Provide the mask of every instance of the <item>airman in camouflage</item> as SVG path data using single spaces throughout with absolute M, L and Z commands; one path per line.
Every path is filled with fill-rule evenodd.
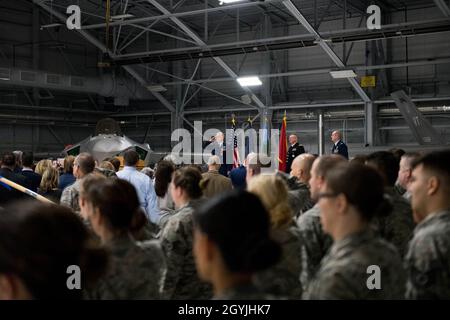
M 65 188 L 61 195 L 60 204 L 67 207 L 71 208 L 75 213 L 79 214 L 80 212 L 79 200 L 79 196 L 81 184 L 81 180 L 79 179 L 78 179 L 71 185 Z
M 409 250 L 405 258 L 405 266 L 408 271 L 408 277 L 406 298 L 411 299 L 450 299 L 450 210 L 446 210 L 430 215 L 417 225 L 413 238 L 410 243 Z
M 123 299 L 161 299 L 161 294 L 160 290 L 165 271 L 165 258 L 159 243 L 156 241 L 135 242 L 130 236 L 123 236 L 110 241 L 106 246 L 110 253 L 110 261 L 106 273 L 92 289 L 88 290 L 86 297 L 89 299 L 106 299 L 110 300 Z
M 302 287 L 300 281 L 300 277 L 302 265 L 302 252 L 303 242 L 296 224 L 286 229 L 280 229 L 274 230 L 272 235 L 274 240 L 280 244 L 282 249 L 282 256 L 279 262 L 274 266 L 264 271 L 258 273 L 255 277 L 255 284 L 264 292 L 272 294 L 276 296 L 282 296 L 296 299 L 300 299 L 302 295 Z
M 286 174 L 278 171 L 277 175 L 281 177 L 286 183 L 289 189 L 288 194 L 288 199 L 290 207 L 291 207 L 295 217 L 299 216 L 303 213 L 310 209 L 315 205 L 311 198 L 310 191 L 310 187 L 306 184 L 300 181 L 294 176 L 289 176 Z
M 307 211 L 297 219 L 297 223 L 302 240 L 304 245 L 302 249 L 303 265 L 301 275 L 301 283 L 304 289 L 307 287 L 308 283 L 316 273 L 320 265 L 321 260 L 329 250 L 333 242 L 332 238 L 323 231 L 320 219 L 320 207 L 316 204 L 313 208 Z
M 385 195 L 390 201 L 392 205 L 392 211 L 389 215 L 382 217 L 376 217 L 373 222 L 376 229 L 383 238 L 390 242 L 395 246 L 402 258 L 406 253 L 407 247 L 412 235 L 415 225 L 413 218 L 411 207 L 407 200 L 397 194 L 392 187 L 385 187 Z
M 212 290 L 210 285 L 203 282 L 199 279 L 196 268 L 192 250 L 193 242 L 193 219 L 192 214 L 197 203 L 192 201 L 177 211 L 174 215 L 170 217 L 161 233 L 160 238 L 161 244 L 166 257 L 167 265 L 167 271 L 162 290 L 165 299 L 210 299 L 212 296 Z
M 405 283 L 401 260 L 394 246 L 376 236 L 371 232 L 366 230 L 355 234 L 352 234 L 338 241 L 334 242 L 328 254 L 323 260 L 314 280 L 310 284 L 303 297 L 307 299 L 401 299 L 403 296 Z M 374 266 L 379 267 L 379 275 L 380 287 L 372 287 L 373 283 L 369 278 L 371 275 L 376 276 L 376 272 L 371 271 L 370 266 Z
M 450 165 L 450 149 L 440 151 L 434 151 L 421 157 L 413 163 L 412 177 L 408 189 L 412 196 L 412 206 L 414 214 L 414 220 L 418 223 L 416 227 L 405 258 L 405 266 L 408 272 L 408 278 L 406 290 L 406 299 L 450 299 Z

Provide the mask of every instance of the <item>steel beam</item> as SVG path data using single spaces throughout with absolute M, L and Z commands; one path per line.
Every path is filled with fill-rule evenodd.
M 444 15 L 445 17 L 450 18 L 450 9 L 447 4 L 446 4 L 444 0 L 434 0 L 434 1 L 436 5 Z
M 106 46 L 93 36 L 87 31 L 82 29 L 80 30 L 75 30 L 80 34 L 84 37 L 84 38 L 95 46 L 104 53 L 108 53 L 113 59 L 115 57 L 114 53 L 109 50 Z M 59 19 L 63 24 L 66 20 L 66 17 L 64 15 L 48 6 L 44 2 L 37 0 L 33 0 L 33 3 L 39 6 L 49 13 L 49 14 L 53 15 Z M 132 68 L 129 66 L 124 66 L 123 68 L 142 85 L 145 86 L 147 85 L 146 81 Z M 167 99 L 157 92 L 151 92 L 166 108 L 173 112 L 175 110 L 174 108 Z
M 193 31 L 187 26 L 177 17 L 172 16 L 168 18 L 173 22 L 188 35 L 200 46 L 203 47 L 207 46 L 205 42 Z M 237 80 L 238 76 L 222 59 L 218 57 L 212 58 L 233 78 Z M 249 88 L 243 88 L 245 92 L 247 92 L 252 98 L 252 99 L 256 104 L 258 109 L 265 107 L 264 103 L 255 95 L 253 93 Z M 171 13 L 156 0 L 146 0 L 158 9 L 162 13 L 165 15 L 169 15 Z
M 307 20 L 290 0 L 283 0 L 282 3 L 299 22 L 304 26 L 306 30 L 314 36 L 319 45 L 328 55 L 337 66 L 341 68 L 347 67 L 331 48 L 324 40 L 321 36 Z M 355 78 L 349 78 L 348 81 L 362 99 L 362 100 L 366 102 L 370 102 L 371 100 L 364 90 L 363 90 Z

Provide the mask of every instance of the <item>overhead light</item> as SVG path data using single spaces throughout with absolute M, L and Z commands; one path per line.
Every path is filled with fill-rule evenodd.
M 332 71 L 330 72 L 331 76 L 335 79 L 353 78 L 357 78 L 357 74 L 352 70 L 340 70 L 338 71 Z
M 132 18 L 135 16 L 132 14 L 122 14 L 120 15 L 111 16 L 110 19 L 112 20 L 119 20 L 128 18 Z
M 237 78 L 238 83 L 243 87 L 254 86 L 258 86 L 262 85 L 262 83 L 258 76 L 251 76 L 249 77 L 243 77 Z
M 149 91 L 154 92 L 163 92 L 167 91 L 167 88 L 163 87 L 165 86 L 159 85 L 150 85 L 146 87 Z
M 40 30 L 44 30 L 42 29 L 47 28 L 58 27 L 62 25 L 61 23 L 51 23 L 53 24 L 49 24 L 40 26 Z
M 244 1 L 242 0 L 219 0 L 219 4 L 221 5 L 226 4 L 233 3 L 241 1 Z

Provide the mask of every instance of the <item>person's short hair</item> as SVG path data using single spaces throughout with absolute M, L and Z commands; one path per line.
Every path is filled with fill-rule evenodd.
M 74 165 L 78 165 L 78 166 L 83 174 L 86 175 L 94 171 L 95 167 L 95 159 L 88 153 L 81 153 L 75 158 L 74 163 Z
M 211 155 L 213 156 L 209 157 L 208 162 L 207 161 L 208 166 L 217 165 L 221 165 L 221 161 L 220 158 L 216 155 Z
M 385 179 L 387 186 L 394 186 L 398 176 L 399 168 L 399 161 L 396 157 L 392 152 L 384 151 L 378 151 L 368 155 L 366 160 L 366 164 L 373 165 Z
M 124 161 L 126 166 L 134 166 L 138 163 L 139 159 L 139 155 L 136 151 L 131 149 L 126 151 L 123 156 L 124 157 Z
M 319 157 L 314 161 L 316 162 L 317 160 L 316 169 L 316 175 L 320 177 L 325 177 L 328 171 L 329 171 L 341 163 L 347 163 L 347 161 L 343 156 L 339 155 L 335 154 L 337 155 L 327 155 Z
M 31 152 L 24 152 L 22 155 L 22 165 L 25 167 L 29 167 L 30 169 L 33 165 L 33 159 L 34 161 L 33 153 Z
M 251 152 L 253 153 L 249 153 L 246 159 L 246 164 L 247 168 L 252 170 L 255 174 L 259 174 L 261 171 L 262 164 L 261 159 L 261 155 L 257 153 Z
M 404 150 L 400 148 L 394 148 L 387 150 L 390 152 L 395 156 L 398 161 L 399 163 L 401 159 L 404 154 L 406 153 L 405 150 Z
M 82 299 L 83 290 L 71 290 L 67 285 L 67 266 L 75 265 L 79 266 L 83 273 L 81 280 L 81 287 L 84 288 L 94 284 L 103 274 L 106 269 L 108 253 L 94 241 L 86 227 L 77 215 L 68 208 L 62 206 L 35 201 L 20 201 L 5 208 L 0 214 L 0 255 L 0 274 L 10 274 L 15 275 L 22 280 L 26 288 L 34 299 Z
M 357 163 L 363 165 L 365 165 L 366 159 L 367 161 L 367 156 L 362 154 L 357 154 L 359 155 L 355 155 L 350 161 L 352 163 Z
M 202 195 L 202 191 L 200 183 L 202 179 L 201 171 L 195 167 L 187 166 L 176 170 L 173 175 L 173 182 L 174 186 L 183 189 L 189 197 L 191 199 L 199 199 Z
M 193 215 L 195 228 L 207 236 L 210 240 L 216 244 L 220 252 L 226 267 L 231 273 L 252 273 L 264 270 L 272 266 L 277 263 L 281 255 L 281 247 L 270 236 L 270 227 L 269 214 L 257 196 L 248 192 L 235 190 L 220 196 L 214 198 L 207 202 L 197 210 L 195 210 Z
M 383 179 L 377 170 L 368 166 L 363 165 L 356 163 L 340 163 L 325 174 L 325 180 L 327 185 L 328 191 L 335 195 L 344 194 L 348 202 L 357 208 L 359 213 L 364 220 L 369 221 L 375 216 L 385 216 L 389 214 L 392 209 L 389 200 L 384 198 L 384 184 Z
M 72 173 L 73 171 L 73 166 L 75 158 L 74 156 L 70 155 L 69 155 L 64 158 L 64 162 L 63 169 L 64 173 Z
M 428 170 L 434 173 L 438 179 L 442 181 L 442 185 L 447 192 L 450 193 L 450 149 L 446 149 L 439 151 L 435 151 L 425 154 L 414 161 L 412 165 L 413 169 L 420 165 L 422 165 L 425 170 Z
M 405 159 L 405 163 L 408 168 L 411 169 L 415 161 L 421 157 L 421 153 L 417 152 L 406 152 L 406 153 L 402 155 L 401 159 Z
M 102 161 L 99 166 L 99 168 L 105 169 L 113 171 L 115 171 L 115 167 L 113 165 L 110 161 Z
M 22 159 L 23 151 L 17 150 L 15 151 L 13 151 L 14 157 L 15 155 L 15 160 L 17 165 L 21 165 L 22 163 Z
M 2 162 L 1 160 L 2 165 L 6 166 L 11 167 L 15 166 L 16 162 L 15 155 L 11 152 L 5 152 L 2 156 Z

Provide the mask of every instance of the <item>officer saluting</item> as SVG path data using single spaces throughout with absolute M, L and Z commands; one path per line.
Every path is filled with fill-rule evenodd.
M 303 146 L 298 144 L 298 139 L 297 135 L 294 134 L 289 136 L 289 144 L 290 144 L 287 155 L 286 164 L 286 173 L 290 173 L 293 160 L 299 155 L 305 153 L 305 150 Z
M 340 131 L 336 130 L 332 132 L 331 136 L 331 140 L 332 140 L 334 144 L 331 150 L 332 155 L 333 154 L 339 154 L 341 155 L 348 160 L 348 150 L 347 146 L 341 139 L 341 135 Z

